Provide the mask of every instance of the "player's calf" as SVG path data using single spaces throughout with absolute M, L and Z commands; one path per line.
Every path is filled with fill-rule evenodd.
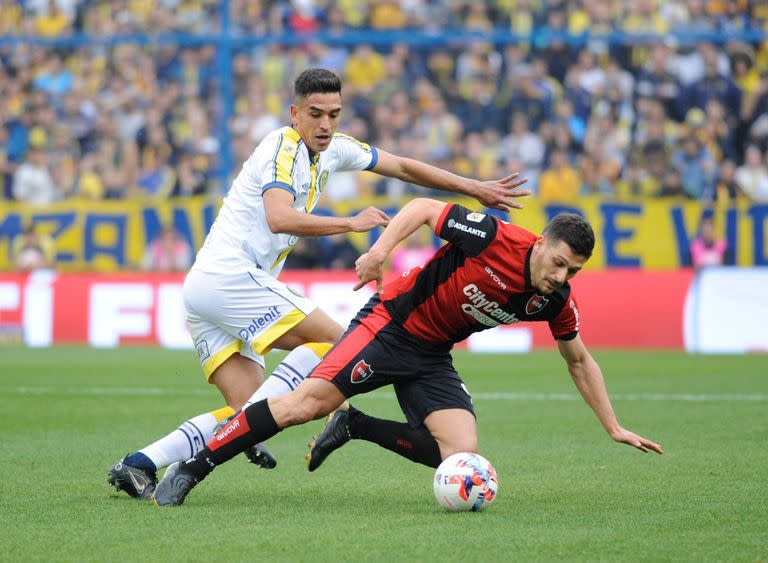
M 317 378 L 308 378 L 295 391 L 281 397 L 269 400 L 270 410 L 280 429 L 321 418 L 331 413 L 342 405 L 346 399 L 333 384 L 325 380 Z
M 476 438 L 476 437 L 465 436 L 467 437 L 458 437 L 453 441 L 446 443 L 438 441 L 441 457 L 441 459 L 445 459 L 453 454 L 465 452 L 472 453 L 478 453 L 478 444 Z
M 439 447 L 441 459 L 445 459 L 451 455 L 461 452 L 477 453 L 478 447 L 476 421 L 473 413 L 467 410 L 459 408 L 451 408 L 434 411 L 424 419 L 424 425 L 435 440 Z

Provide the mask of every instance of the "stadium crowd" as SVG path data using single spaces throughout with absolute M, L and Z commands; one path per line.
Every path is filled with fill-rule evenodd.
M 768 41 L 701 42 L 690 39 L 694 32 L 763 30 L 768 22 L 768 4 L 743 0 L 620 0 L 304 0 L 255 2 L 231 0 L 228 31 L 234 38 L 322 31 L 341 39 L 349 30 L 415 30 L 434 34 L 435 42 L 362 43 L 302 41 L 287 45 L 268 43 L 235 50 L 232 60 L 233 93 L 230 128 L 235 169 L 268 131 L 286 123 L 292 80 L 301 69 L 311 66 L 327 67 L 343 76 L 345 109 L 341 130 L 382 148 L 432 162 L 461 174 L 488 180 L 520 169 L 541 200 L 565 202 L 591 192 L 615 198 L 676 196 L 701 200 L 739 197 L 768 202 Z M 65 198 L 115 199 L 220 194 L 229 186 L 216 180 L 222 146 L 216 127 L 222 107 L 215 45 L 182 39 L 220 32 L 219 3 L 211 0 L 0 0 L 0 38 L 89 36 L 92 40 L 52 45 L 26 40 L 0 42 L 0 196 L 39 205 Z M 330 199 L 382 194 L 397 201 L 413 187 L 363 174 L 340 175 L 328 190 Z M 180 42 L 101 41 L 97 38 L 182 31 Z M 650 39 L 571 41 L 585 33 L 646 33 Z M 455 28 L 479 32 L 475 39 L 454 43 L 436 30 Z M 495 29 L 515 33 L 522 39 L 497 45 L 482 38 Z

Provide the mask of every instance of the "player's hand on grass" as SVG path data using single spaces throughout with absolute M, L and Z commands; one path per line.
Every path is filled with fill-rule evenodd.
M 632 432 L 623 428 L 620 428 L 611 434 L 612 439 L 617 442 L 626 444 L 636 448 L 646 453 L 650 451 L 653 451 L 659 454 L 663 454 L 663 450 L 660 444 L 654 442 Z
M 527 177 L 520 178 L 518 172 L 501 179 L 495 180 L 478 182 L 477 190 L 474 196 L 480 202 L 487 207 L 506 211 L 510 211 L 511 208 L 522 209 L 523 205 L 514 201 L 515 198 L 524 197 L 532 194 L 530 190 L 517 190 L 517 188 L 527 182 Z
M 352 232 L 366 232 L 378 226 L 385 226 L 390 222 L 390 217 L 383 211 L 374 207 L 368 207 L 350 219 L 350 225 Z
M 372 249 L 358 258 L 355 264 L 355 270 L 360 281 L 352 288 L 356 291 L 363 287 L 368 283 L 372 281 L 376 281 L 377 292 L 382 296 L 383 290 L 383 265 L 387 255 L 381 256 Z

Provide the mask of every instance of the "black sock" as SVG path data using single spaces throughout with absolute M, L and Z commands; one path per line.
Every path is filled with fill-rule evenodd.
M 217 466 L 225 462 L 254 445 L 264 441 L 277 434 L 281 430 L 276 423 L 267 403 L 267 398 L 251 405 L 236 415 L 205 447 L 186 463 L 186 467 L 200 480 L 204 478 Z
M 359 411 L 350 413 L 349 426 L 350 433 L 353 438 L 361 439 L 375 443 L 389 450 L 410 460 L 436 469 L 441 462 L 441 456 L 437 442 L 425 427 L 413 430 L 405 423 L 371 417 Z

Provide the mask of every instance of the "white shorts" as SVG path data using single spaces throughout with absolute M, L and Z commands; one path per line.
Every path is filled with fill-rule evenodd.
M 208 380 L 216 369 L 235 352 L 264 365 L 263 355 L 271 349 L 272 343 L 299 323 L 316 308 L 307 298 L 255 267 L 224 273 L 210 273 L 192 269 L 184 280 L 183 293 L 190 333 L 205 375 Z

